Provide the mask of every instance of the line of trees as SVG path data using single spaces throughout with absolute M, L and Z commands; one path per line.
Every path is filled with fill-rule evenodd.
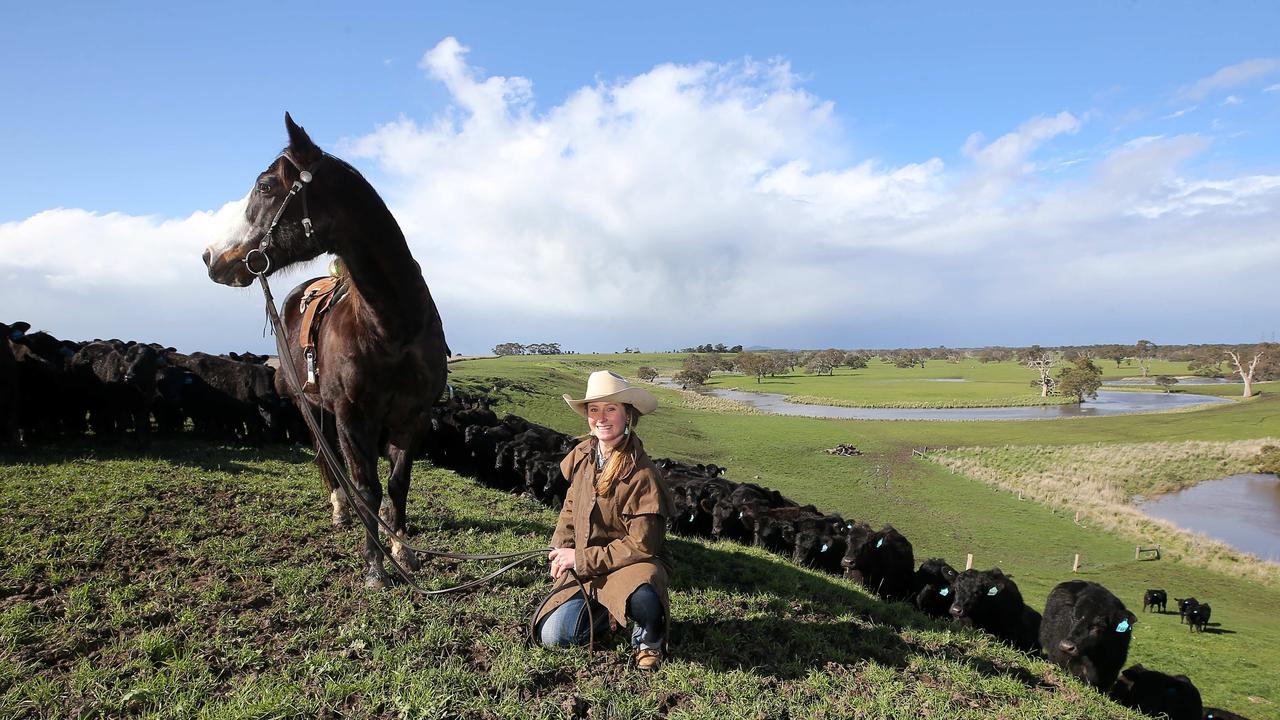
M 512 342 L 497 344 L 493 349 L 493 354 L 500 356 L 523 355 L 557 355 L 563 353 L 558 343 L 541 343 L 523 344 Z
M 707 343 L 707 344 L 679 349 L 677 352 L 692 353 L 738 353 L 743 351 L 743 346 L 740 344 L 730 347 L 722 343 L 713 344 Z

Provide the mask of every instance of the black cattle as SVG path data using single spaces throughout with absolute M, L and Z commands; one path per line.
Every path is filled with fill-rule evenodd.
M 1111 697 L 1120 704 L 1140 711 L 1148 715 L 1165 717 L 1169 720 L 1199 720 L 1203 715 L 1202 697 L 1192 682 L 1184 675 L 1172 676 L 1161 672 L 1145 669 L 1141 664 L 1136 664 L 1123 671 L 1110 690 Z
M 754 536 L 756 516 L 764 510 L 779 507 L 796 507 L 796 503 L 786 498 L 776 491 L 751 483 L 736 484 L 729 494 L 721 497 L 710 507 L 704 500 L 703 509 L 709 511 L 712 517 L 712 536 L 718 539 L 734 540 L 748 544 L 756 542 Z
M 1200 603 L 1189 610 L 1187 617 L 1190 632 L 1203 632 L 1209 621 L 1211 616 L 1211 606 L 1207 603 Z
M 1165 590 L 1159 589 L 1149 589 L 1145 591 L 1143 601 L 1143 612 L 1147 611 L 1149 608 L 1157 610 L 1161 613 L 1165 613 L 1167 601 L 1167 594 Z
M 1180 618 L 1180 622 L 1185 623 L 1189 613 L 1193 608 L 1199 605 L 1198 601 L 1194 598 L 1175 598 L 1175 602 L 1179 610 Z
M 52 438 L 61 433 L 82 433 L 85 428 L 83 405 L 77 402 L 69 386 L 67 367 L 81 344 L 62 341 L 44 332 L 26 333 L 27 323 L 15 323 L 10 334 L 11 345 L 17 365 L 22 397 L 18 412 L 20 428 L 25 442 L 29 443 L 44 438 Z
M 19 409 L 21 404 L 19 370 L 11 342 L 11 336 L 21 333 L 25 328 L 16 329 L 4 323 L 0 323 L 0 447 L 17 447 L 20 442 Z
M 784 507 L 767 509 L 757 515 L 754 535 L 758 546 L 787 557 L 793 556 L 795 548 L 797 522 L 806 519 L 823 517 L 812 504 L 800 507 Z
M 914 594 L 912 601 L 916 608 L 929 615 L 940 618 L 947 617 L 952 603 L 952 587 L 959 573 L 941 558 L 933 558 L 923 562 L 913 575 L 912 589 Z
M 911 543 L 889 524 L 877 532 L 870 532 L 870 528 L 864 524 L 854 523 L 847 531 L 847 547 L 842 563 L 846 575 L 856 580 L 883 599 L 908 599 L 911 594 L 914 565 L 913 549 Z
M 509 428 L 501 424 L 486 426 L 475 424 L 465 428 L 463 435 L 471 473 L 489 481 L 494 479 L 499 446 L 512 440 L 513 436 Z
M 114 342 L 94 342 L 83 346 L 71 359 L 71 378 L 77 399 L 88 412 L 91 426 L 98 435 L 110 435 L 132 426 L 137 441 L 144 442 L 149 438 L 151 409 L 156 395 L 156 377 L 160 359 L 154 348 L 136 343 L 126 344 Z
M 291 396 L 286 392 L 282 393 L 284 381 L 271 367 L 198 352 L 188 355 L 169 351 L 164 355 L 169 364 L 190 372 L 181 379 L 181 405 L 183 413 L 190 418 L 196 431 L 215 438 L 247 441 L 254 444 L 261 444 L 278 423 L 281 408 Z
M 1052 590 L 1048 597 L 1040 634 L 1040 642 L 1050 660 L 1099 689 L 1106 690 L 1114 683 L 1126 659 L 1136 616 L 1126 609 L 1122 601 L 1100 584 L 1079 579 L 1061 583 Z
M 797 521 L 795 545 L 792 558 L 794 563 L 811 567 L 834 574 L 842 574 L 842 562 L 847 550 L 847 535 L 852 523 L 848 523 L 838 514 L 817 517 L 807 517 Z
M 952 585 L 952 603 L 948 613 L 960 624 L 981 629 L 1024 651 L 1035 652 L 1040 648 L 1041 615 L 1025 604 L 1016 583 L 997 567 L 987 571 L 967 570 L 959 573 Z
M 713 521 L 712 514 L 707 508 L 713 508 L 720 498 L 732 492 L 734 484 L 717 477 L 684 475 L 682 470 L 674 468 L 670 470 L 662 470 L 672 492 L 676 513 L 669 521 L 671 530 L 681 534 L 700 537 L 711 537 Z

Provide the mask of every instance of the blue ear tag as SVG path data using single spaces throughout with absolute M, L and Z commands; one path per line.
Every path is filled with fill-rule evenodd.
M 939 595 L 944 597 L 948 596 L 950 591 L 949 587 L 944 587 L 939 591 Z
M 185 384 L 193 384 L 195 379 L 190 375 L 184 375 L 183 382 Z
M 825 553 L 829 548 L 828 544 L 824 543 L 821 547 L 820 552 L 821 552 Z
M 992 586 L 987 593 L 988 596 L 996 596 L 999 590 L 997 586 Z
M 1126 619 L 1120 622 L 1116 627 L 1115 630 L 1118 633 L 1123 633 L 1129 630 L 1131 626 L 1129 621 Z
M 882 546 L 884 542 L 884 538 L 882 537 L 877 542 L 875 547 L 878 548 L 882 547 Z

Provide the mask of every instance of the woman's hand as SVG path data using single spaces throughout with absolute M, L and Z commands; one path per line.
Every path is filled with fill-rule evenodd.
M 574 569 L 575 565 L 575 550 L 572 548 L 559 548 L 551 551 L 549 555 L 550 565 L 550 572 L 553 579 L 558 579 L 568 571 Z

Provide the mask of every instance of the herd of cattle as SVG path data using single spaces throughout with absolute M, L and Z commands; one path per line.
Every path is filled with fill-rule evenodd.
M 0 325 L 0 446 L 46 442 L 55 437 L 81 435 L 91 428 L 95 435 L 112 436 L 130 431 L 138 443 L 146 443 L 152 432 L 167 434 L 181 431 L 189 420 L 195 432 L 205 437 L 258 444 L 265 442 L 311 442 L 299 412 L 277 389 L 266 356 L 249 354 L 210 355 L 198 352 L 188 355 L 158 345 L 114 340 L 83 342 L 61 340 L 45 332 L 31 332 L 27 322 Z
M 724 468 L 657 459 L 677 504 L 669 529 L 686 536 L 737 541 L 762 547 L 806 566 L 852 578 L 883 599 L 907 601 L 926 614 L 985 631 L 1023 651 L 1044 656 L 1125 705 L 1149 714 L 1171 718 L 1233 718 L 1239 715 L 1204 707 L 1192 681 L 1134 665 L 1123 671 L 1136 618 L 1114 594 L 1098 583 L 1071 579 L 1050 592 L 1043 615 L 1026 604 L 1014 580 L 999 569 L 958 571 L 938 557 L 916 565 L 911 542 L 889 524 L 880 529 L 797 503 L 761 485 L 727 481 Z M 92 431 L 97 435 L 119 435 L 130 429 L 141 443 L 153 432 L 178 433 L 190 421 L 193 431 L 209 438 L 256 442 L 311 442 L 297 410 L 276 388 L 274 372 L 264 356 L 184 354 L 160 346 L 118 341 L 69 342 L 30 329 L 26 323 L 0 324 L 0 446 Z M 576 439 L 513 415 L 499 418 L 483 399 L 454 395 L 438 404 L 421 453 L 437 465 L 470 475 L 493 487 L 525 494 L 553 506 L 561 504 L 569 487 L 558 466 Z M 1211 615 L 1208 603 L 1176 599 L 1183 621 L 1202 632 Z M 1163 614 L 1168 595 L 1162 590 L 1148 590 L 1142 605 Z

